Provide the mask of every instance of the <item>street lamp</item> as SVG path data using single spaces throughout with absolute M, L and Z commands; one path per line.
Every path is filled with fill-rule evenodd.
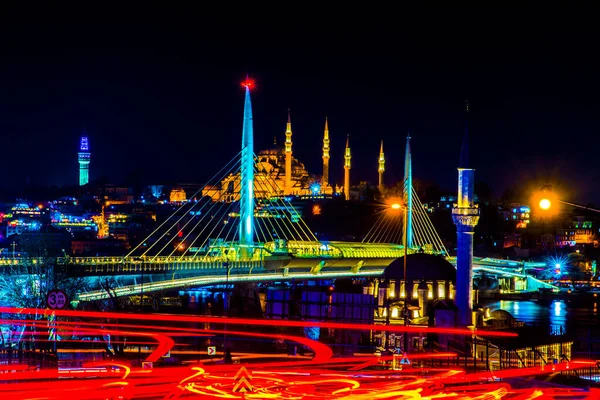
M 403 236 L 404 258 L 403 256 L 404 266 L 404 284 L 405 288 L 404 291 L 405 295 L 404 302 L 404 323 L 405 329 L 408 325 L 408 303 L 407 305 L 408 296 L 407 265 L 407 230 L 408 208 L 405 203 L 404 207 L 404 219 L 403 228 L 404 232 Z M 407 353 L 408 349 L 408 331 L 405 331 L 404 336 L 404 352 Z
M 407 243 L 408 223 L 407 225 L 408 215 L 408 206 L 404 203 L 395 202 L 390 205 L 391 210 L 403 210 L 403 245 L 404 251 L 403 264 L 404 274 L 403 272 L 404 280 L 404 303 L 403 312 L 404 326 L 407 327 L 408 325 L 408 291 L 407 268 L 407 258 L 408 252 Z M 404 332 L 404 352 L 407 352 L 408 346 L 408 332 Z M 389 309 L 388 312 L 388 316 L 387 320 L 389 321 Z
M 539 203 L 539 207 L 543 210 L 547 210 L 551 208 L 552 204 L 552 202 L 547 198 L 542 198 Z
M 600 213 L 600 209 L 598 209 L 580 204 L 564 200 L 558 199 L 558 194 L 554 191 L 550 185 L 545 185 L 540 188 L 539 191 L 534 194 L 534 203 L 537 203 L 539 207 L 542 211 L 548 212 L 551 211 L 556 212 L 558 211 L 554 208 L 555 204 L 561 204 L 577 208 L 588 210 L 594 212 Z

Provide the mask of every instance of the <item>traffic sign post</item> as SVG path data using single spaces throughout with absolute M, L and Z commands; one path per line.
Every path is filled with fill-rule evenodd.
M 59 289 L 53 289 L 48 292 L 46 299 L 46 303 L 49 309 L 62 309 L 66 307 L 68 303 L 68 297 L 64 291 Z
M 234 383 L 233 392 L 239 392 L 244 393 L 253 391 L 252 380 L 252 373 L 242 366 L 238 371 L 234 377 Z
M 58 309 L 62 309 L 66 307 L 68 303 L 68 298 L 66 294 L 63 290 L 57 289 L 52 289 L 47 293 L 46 298 L 46 303 L 48 308 L 54 310 Z M 53 340 L 53 349 L 55 353 L 57 349 L 56 346 L 57 335 L 56 328 L 56 317 L 53 311 L 48 320 L 49 326 L 49 340 Z
M 408 357 L 407 353 L 404 353 L 402 359 L 400 360 L 400 364 L 403 365 L 411 365 L 411 363 Z

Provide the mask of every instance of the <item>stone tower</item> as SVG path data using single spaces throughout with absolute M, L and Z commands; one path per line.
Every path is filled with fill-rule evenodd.
M 465 127 L 458 170 L 458 202 L 454 207 L 452 211 L 453 220 L 457 228 L 457 272 L 455 301 L 459 311 L 458 322 L 460 326 L 472 326 L 473 288 L 473 247 L 474 231 L 479 219 L 479 208 L 474 202 L 474 169 L 470 167 L 468 144 L 468 120 Z M 467 116 L 469 110 L 467 102 L 466 108 Z
M 89 170 L 90 158 L 91 154 L 89 151 L 89 144 L 87 136 L 82 136 L 80 140 L 80 146 L 78 154 L 79 172 L 79 185 L 81 186 L 85 185 L 89 183 Z
M 351 158 L 351 153 L 349 145 L 349 136 L 348 134 L 346 145 L 344 159 L 344 191 L 345 199 L 348 200 L 350 199 L 350 180 Z
M 380 150 L 378 164 L 378 186 L 381 193 L 383 190 L 383 177 L 385 170 L 385 158 L 383 150 L 383 140 L 381 140 Z
M 322 149 L 323 153 L 322 157 L 323 161 L 323 168 L 322 185 L 325 189 L 329 184 L 329 171 L 330 149 L 330 143 L 327 117 L 326 117 Z
M 285 184 L 284 193 L 287 195 L 292 194 L 292 135 L 291 122 L 290 111 L 288 108 L 288 117 L 285 134 L 286 138 L 285 143 Z

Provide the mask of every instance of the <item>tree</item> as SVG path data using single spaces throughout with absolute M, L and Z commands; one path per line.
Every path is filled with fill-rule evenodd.
M 77 293 L 86 289 L 89 285 L 89 280 L 81 277 L 72 277 L 64 267 L 57 264 L 58 258 L 63 249 L 58 250 L 64 243 L 61 236 L 64 232 L 31 232 L 19 236 L 21 258 L 7 259 L 14 264 L 5 267 L 0 275 L 0 304 L 4 306 L 22 308 L 33 308 L 40 311 L 32 315 L 28 314 L 16 315 L 16 319 L 31 320 L 38 320 L 43 319 L 47 305 L 46 298 L 48 291 L 58 288 L 64 291 L 71 300 Z M 25 338 L 27 333 L 30 332 L 29 340 L 35 342 L 35 326 L 26 322 L 22 324 L 6 324 L 0 325 L 2 340 L 9 340 L 13 343 L 17 344 Z

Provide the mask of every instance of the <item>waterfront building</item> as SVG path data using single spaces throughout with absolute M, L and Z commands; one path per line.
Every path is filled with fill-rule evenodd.
M 556 229 L 556 248 L 574 247 L 578 247 L 582 248 L 591 245 L 597 248 L 599 244 L 598 239 L 593 227 L 593 221 L 589 218 L 582 216 L 576 216 L 566 220 L 563 228 Z
M 404 266 L 404 257 L 395 260 L 387 267 L 381 277 L 370 281 L 363 289 L 363 293 L 374 296 L 376 305 L 375 312 L 375 322 L 379 324 L 396 325 L 445 326 L 449 327 L 454 326 L 456 319 L 456 313 L 454 305 L 456 278 L 456 268 L 442 256 L 420 253 L 415 253 L 407 255 L 406 264 L 406 276 Z M 375 340 L 383 348 L 391 349 L 398 348 L 404 348 L 402 334 L 391 334 L 380 333 L 375 335 Z M 423 349 L 424 345 L 424 337 L 420 334 L 409 334 L 407 341 L 408 348 L 403 351 Z
M 404 257 L 395 260 L 387 267 L 381 277 L 371 282 L 363 289 L 364 293 L 373 295 L 377 301 L 376 317 L 380 323 L 388 318 L 392 324 L 403 321 L 403 307 L 406 300 L 410 320 L 428 316 L 431 304 L 440 300 L 451 300 L 455 299 L 456 268 L 442 256 L 420 253 L 415 253 L 407 255 L 406 279 L 404 275 Z

